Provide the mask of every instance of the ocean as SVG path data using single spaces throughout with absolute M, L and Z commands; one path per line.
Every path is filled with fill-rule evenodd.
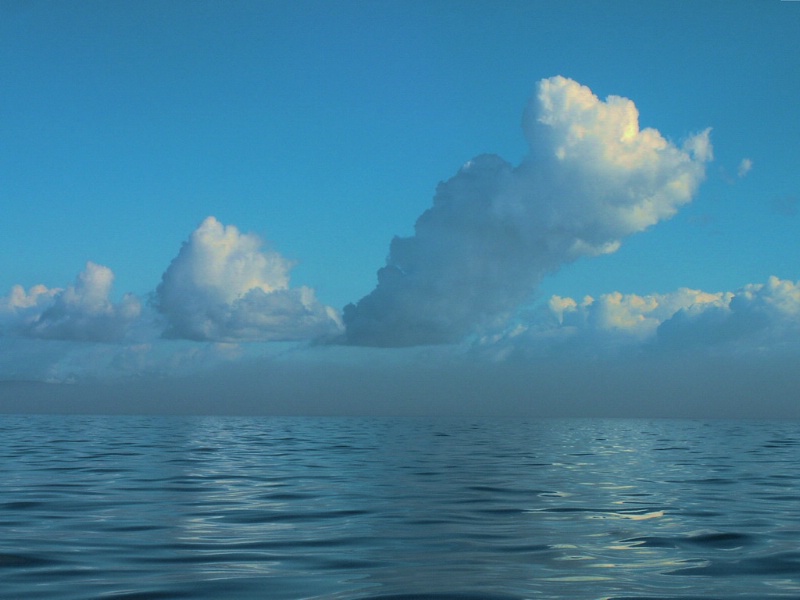
M 0 599 L 301 599 L 665 599 L 800 598 L 800 422 L 563 419 L 395 418 L 0 416 Z

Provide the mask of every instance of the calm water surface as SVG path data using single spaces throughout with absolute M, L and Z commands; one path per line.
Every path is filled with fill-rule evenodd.
M 547 420 L 19 416 L 0 416 L 0 598 L 216 599 L 221 598 L 438 598 L 581 599 L 800 598 L 800 423 L 615 420 Z

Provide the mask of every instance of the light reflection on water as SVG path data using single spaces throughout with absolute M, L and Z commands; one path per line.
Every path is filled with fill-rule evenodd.
M 288 418 L 0 416 L 0 591 L 8 598 L 412 598 L 757 598 L 800 597 L 800 424 L 624 420 L 543 420 Z

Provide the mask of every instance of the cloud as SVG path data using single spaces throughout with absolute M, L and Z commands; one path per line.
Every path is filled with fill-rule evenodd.
M 739 178 L 743 178 L 749 173 L 753 166 L 753 161 L 748 158 L 744 158 L 740 163 L 737 170 L 737 174 Z
M 78 275 L 75 284 L 64 289 L 56 288 L 50 289 L 43 285 L 34 286 L 27 292 L 20 286 L 14 286 L 9 296 L 0 300 L 0 312 L 6 331 L 27 337 L 56 340 L 105 342 L 119 341 L 124 337 L 129 327 L 141 314 L 141 304 L 135 296 L 128 294 L 118 303 L 111 303 L 109 296 L 114 278 L 113 272 L 107 267 L 88 262 L 84 270 Z
M 677 353 L 698 352 L 716 355 L 749 355 L 800 349 L 800 283 L 772 277 L 764 284 L 750 284 L 737 291 L 711 293 L 685 288 L 666 294 L 639 295 L 614 292 L 595 298 L 588 296 L 580 301 L 567 297 L 553 296 L 546 305 L 502 335 L 486 336 L 479 341 L 478 350 L 498 360 L 517 355 L 523 357 L 557 355 L 560 349 L 571 356 L 594 357 L 607 356 L 616 352 L 670 352 Z
M 631 341 L 644 341 L 655 335 L 660 324 L 680 310 L 689 307 L 722 306 L 726 300 L 726 295 L 720 293 L 712 294 L 687 288 L 683 288 L 675 292 L 668 294 L 639 295 L 614 292 L 602 295 L 596 299 L 588 296 L 579 304 L 571 298 L 552 297 L 548 305 L 557 319 L 560 327 L 567 330 L 590 330 L 598 334 Z
M 347 342 L 354 345 L 399 346 L 458 342 L 471 333 L 488 331 L 501 326 L 530 295 L 545 275 L 578 258 L 615 252 L 625 237 L 673 216 L 680 206 L 690 201 L 705 174 L 705 163 L 714 155 L 707 130 L 688 139 L 679 149 L 654 129 L 639 129 L 637 109 L 632 101 L 612 95 L 602 102 L 588 88 L 562 76 L 540 81 L 537 92 L 525 113 L 523 124 L 531 153 L 516 168 L 496 155 L 482 155 L 466 163 L 453 178 L 439 185 L 431 208 L 419 217 L 412 237 L 396 237 L 391 244 L 386 266 L 378 271 L 378 284 L 371 293 L 343 310 Z
M 271 341 L 309 339 L 338 333 L 341 328 L 337 311 L 318 302 L 312 289 L 305 287 L 289 288 L 289 273 L 292 263 L 276 252 L 262 249 L 262 241 L 254 234 L 242 234 L 235 226 L 224 226 L 213 217 L 207 217 L 191 235 L 163 275 L 154 297 L 154 306 L 166 319 L 165 337 L 205 341 Z
M 789 349 L 797 350 L 800 331 L 800 284 L 772 276 L 765 284 L 749 284 L 735 293 L 726 295 L 724 303 L 709 305 L 694 305 L 681 309 L 659 326 L 657 333 L 659 343 L 670 347 L 683 349 L 712 347 L 730 352 L 771 352 Z

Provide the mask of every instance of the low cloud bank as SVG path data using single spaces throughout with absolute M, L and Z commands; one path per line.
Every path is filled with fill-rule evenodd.
M 44 285 L 33 286 L 27 291 L 20 285 L 13 286 L 7 297 L 0 297 L 0 335 L 5 337 L 86 342 L 127 342 L 138 348 L 158 335 L 159 326 L 165 338 L 216 342 L 293 341 L 314 339 L 342 334 L 341 320 L 336 310 L 319 302 L 310 287 L 289 287 L 289 273 L 293 264 L 277 252 L 263 249 L 261 240 L 253 234 L 243 234 L 234 226 L 226 226 L 209 216 L 191 235 L 162 276 L 162 280 L 151 297 L 150 310 L 144 313 L 142 301 L 128 293 L 116 304 L 109 298 L 115 274 L 107 267 L 89 262 L 73 284 L 65 288 L 50 288 Z
M 338 315 L 334 309 L 318 302 L 312 289 L 307 287 L 289 288 L 289 273 L 292 263 L 277 252 L 263 249 L 261 240 L 253 234 L 240 233 L 236 227 L 223 225 L 213 217 L 208 217 L 191 235 L 163 275 L 154 297 L 154 306 L 166 319 L 165 337 L 203 341 L 283 341 L 315 338 L 339 333 L 341 327 Z
M 680 206 L 690 201 L 705 174 L 705 163 L 713 157 L 707 130 L 686 140 L 681 148 L 671 144 L 656 129 L 639 129 L 637 109 L 632 101 L 612 95 L 602 102 L 588 88 L 562 76 L 540 81 L 538 91 L 524 115 L 524 129 L 531 153 L 516 168 L 496 155 L 482 155 L 468 162 L 453 178 L 439 185 L 431 207 L 417 219 L 414 236 L 392 239 L 386 266 L 378 271 L 378 285 L 369 295 L 343 309 L 347 344 L 371 346 L 403 346 L 460 342 L 470 333 L 487 331 L 501 327 L 521 304 L 527 300 L 544 276 L 579 258 L 615 252 L 623 239 L 674 215 Z
M 711 293 L 684 288 L 671 293 L 646 295 L 611 293 L 595 298 L 588 296 L 581 300 L 553 295 L 547 305 L 502 335 L 483 337 L 478 347 L 492 354 L 496 359 L 516 355 L 523 356 L 557 354 L 564 350 L 575 356 L 604 356 L 611 351 L 640 352 L 665 351 L 722 356 L 751 356 L 800 352 L 800 283 L 770 277 L 766 283 L 748 285 L 736 291 Z
M 115 274 L 107 267 L 89 262 L 73 284 L 63 289 L 36 285 L 26 292 L 22 286 L 14 286 L 9 296 L 0 300 L 0 314 L 4 331 L 26 337 L 55 340 L 99 342 L 112 342 L 121 340 L 129 328 L 141 315 L 141 302 L 134 296 L 127 293 L 119 303 L 113 303 L 109 298 Z

